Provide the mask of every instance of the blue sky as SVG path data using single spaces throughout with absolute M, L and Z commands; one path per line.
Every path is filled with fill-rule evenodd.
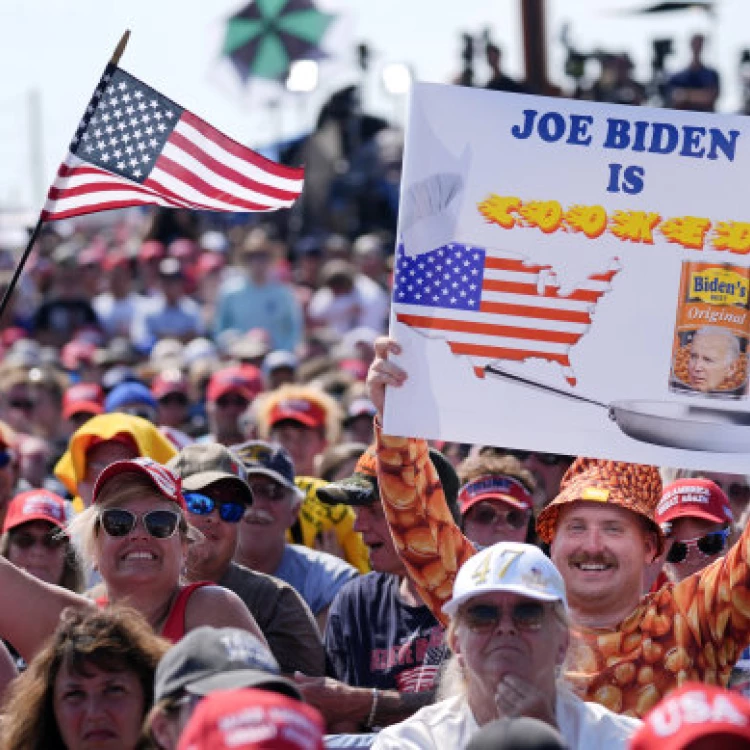
M 243 92 L 219 54 L 225 19 L 243 5 L 242 0 L 133 0 L 124 3 L 109 3 L 98 0 L 3 0 L 0 10 L 0 65 L 4 73 L 0 87 L 0 206 L 22 206 L 36 213 L 41 208 L 39 191 L 46 190 L 100 74 L 124 28 L 132 29 L 132 38 L 120 65 L 237 139 L 256 146 L 311 126 L 321 101 L 337 87 L 358 80 L 352 47 L 364 39 L 373 47 L 373 73 L 363 82 L 367 109 L 398 117 L 406 104 L 383 95 L 377 74 L 385 62 L 409 61 L 422 81 L 447 81 L 459 71 L 459 31 L 478 34 L 487 26 L 504 49 L 505 68 L 512 74 L 522 73 L 519 0 L 319 0 L 322 8 L 341 13 L 326 42 L 336 61 L 325 68 L 321 89 L 309 96 L 278 95 L 273 87 L 255 87 Z M 677 54 L 670 61 L 673 68 L 687 61 L 687 39 L 696 29 L 707 32 L 712 40 L 707 56 L 722 72 L 725 93 L 720 103 L 727 112 L 739 107 L 737 64 L 741 48 L 750 45 L 750 4 L 745 0 L 721 0 L 715 19 L 694 11 L 649 18 L 620 15 L 617 11 L 643 5 L 635 0 L 547 0 L 550 71 L 560 70 L 565 55 L 558 39 L 563 22 L 570 21 L 573 40 L 584 52 L 598 47 L 627 50 L 636 61 L 640 75 L 648 74 L 652 38 L 674 36 Z M 34 189 L 27 101 L 32 90 L 38 91 L 41 104 L 41 188 Z M 562 85 L 570 82 L 554 71 L 552 77 Z

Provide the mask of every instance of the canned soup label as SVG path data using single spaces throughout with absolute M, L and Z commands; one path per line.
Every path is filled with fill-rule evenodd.
M 730 265 L 683 262 L 669 386 L 675 392 L 729 399 L 741 398 L 747 395 L 748 343 L 750 336 L 750 268 Z

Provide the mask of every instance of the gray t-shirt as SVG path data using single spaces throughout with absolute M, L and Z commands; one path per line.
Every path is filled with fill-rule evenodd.
M 319 630 L 310 610 L 298 592 L 289 584 L 272 576 L 252 570 L 233 562 L 218 583 L 234 592 L 242 599 L 257 622 L 283 672 L 290 674 L 297 670 L 311 676 L 320 676 L 325 674 L 325 655 Z
M 353 566 L 334 555 L 299 545 L 287 544 L 278 568 L 274 572 L 274 576 L 285 581 L 295 588 L 308 605 L 315 616 L 328 607 L 340 588 L 346 583 L 359 575 L 358 571 Z

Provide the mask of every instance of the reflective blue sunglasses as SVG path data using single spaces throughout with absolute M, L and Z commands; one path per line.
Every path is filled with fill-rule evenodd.
M 184 495 L 186 506 L 189 512 L 196 515 L 209 515 L 218 506 L 219 516 L 223 521 L 230 523 L 238 523 L 244 515 L 246 508 L 246 504 L 239 502 L 218 502 L 206 495 L 198 492 L 185 492 Z

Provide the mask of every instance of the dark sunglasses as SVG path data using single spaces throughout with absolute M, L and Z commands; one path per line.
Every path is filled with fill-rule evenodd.
M 194 514 L 203 516 L 208 515 L 218 506 L 219 516 L 223 521 L 230 523 L 238 523 L 244 515 L 246 508 L 245 504 L 240 502 L 217 502 L 212 498 L 204 494 L 196 492 L 186 492 L 184 495 L 186 505 L 189 512 Z
M 501 607 L 489 604 L 478 604 L 468 607 L 464 612 L 463 617 L 469 629 L 478 634 L 487 634 L 495 630 L 503 617 L 503 611 Z M 511 609 L 510 616 L 516 629 L 524 631 L 539 631 L 543 625 L 545 614 L 545 607 L 542 602 L 534 601 L 517 602 Z
M 38 537 L 28 532 L 21 531 L 16 533 L 11 532 L 9 542 L 21 549 L 27 550 L 36 545 L 41 545 L 48 550 L 54 550 L 58 549 L 66 543 L 67 538 L 58 532 L 52 531 L 42 536 Z
M 486 526 L 504 525 L 516 530 L 520 529 L 528 523 L 528 512 L 523 510 L 514 508 L 506 509 L 501 509 L 488 505 L 482 505 L 474 510 L 474 511 L 467 519 L 479 525 Z
M 700 553 L 708 557 L 714 556 L 724 551 L 730 531 L 725 529 L 709 533 L 701 537 L 693 539 L 674 542 L 668 552 L 666 557 L 666 561 L 673 564 L 683 563 L 686 559 L 690 548 L 697 548 Z
M 124 537 L 132 531 L 140 518 L 146 531 L 153 537 L 159 539 L 166 539 L 173 536 L 179 525 L 181 518 L 179 513 L 168 510 L 156 510 L 150 511 L 140 516 L 127 509 L 104 509 L 99 516 L 99 520 L 104 531 L 111 537 Z
M 8 402 L 10 408 L 28 411 L 35 409 L 35 402 L 29 399 L 13 399 Z
M 254 497 L 260 497 L 273 502 L 280 501 L 286 498 L 288 494 L 288 489 L 273 480 L 265 483 L 257 482 L 248 482 Z
M 172 393 L 166 395 L 159 399 L 159 403 L 162 405 L 171 406 L 187 406 L 189 402 L 188 398 L 185 394 L 179 393 Z
M 221 408 L 236 407 L 245 407 L 249 404 L 248 400 L 240 396 L 225 395 L 220 397 L 216 400 L 216 404 Z
M 8 451 L 4 451 L 0 450 L 0 470 L 6 467 L 11 463 L 12 455 Z

